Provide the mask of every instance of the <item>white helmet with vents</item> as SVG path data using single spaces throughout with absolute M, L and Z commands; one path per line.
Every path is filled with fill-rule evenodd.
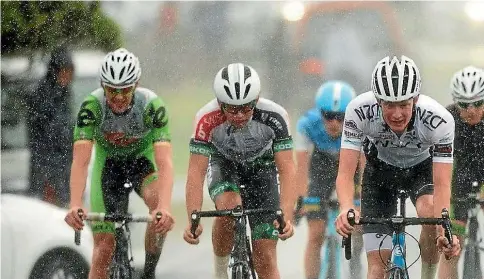
M 250 66 L 240 63 L 234 63 L 220 69 L 214 80 L 214 89 L 216 97 L 220 103 L 232 105 L 245 105 L 257 99 L 260 93 L 260 78 L 256 71 Z
M 395 56 L 391 59 L 387 56 L 378 62 L 374 69 L 372 76 L 371 88 L 377 99 L 392 102 L 404 101 L 410 99 L 419 95 L 421 84 L 421 77 L 418 69 L 414 61 L 407 57 L 402 55 L 400 60 Z
M 461 102 L 472 102 L 479 101 L 484 99 L 484 70 L 477 68 L 473 66 L 467 66 L 454 74 L 451 81 L 451 93 L 454 101 Z
M 133 85 L 139 81 L 141 74 L 141 70 L 138 58 L 135 55 L 124 48 L 120 48 L 116 50 L 107 54 L 104 59 L 101 66 L 100 73 L 101 81 L 103 85 L 107 85 L 112 87 L 119 88 L 128 87 Z

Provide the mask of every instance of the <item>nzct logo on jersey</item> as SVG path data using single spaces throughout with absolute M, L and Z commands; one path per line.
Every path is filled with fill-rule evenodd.
M 369 105 L 364 105 L 354 109 L 360 121 L 366 120 L 367 119 L 371 122 L 373 121 L 376 116 L 380 116 L 381 114 L 381 107 L 376 102 L 375 104 Z
M 417 107 L 417 113 L 418 120 L 422 122 L 426 128 L 432 131 L 436 129 L 442 124 L 447 122 L 444 118 L 438 115 L 434 114 L 435 113 L 424 108 L 423 110 L 419 107 Z

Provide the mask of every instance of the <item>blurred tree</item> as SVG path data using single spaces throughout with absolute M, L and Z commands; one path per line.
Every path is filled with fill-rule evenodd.
M 1 1 L 1 49 L 2 55 L 9 54 L 28 53 L 34 50 L 50 51 L 56 46 L 63 43 L 76 46 L 98 48 L 109 51 L 121 46 L 122 42 L 120 26 L 102 12 L 99 1 L 84 2 L 80 1 Z

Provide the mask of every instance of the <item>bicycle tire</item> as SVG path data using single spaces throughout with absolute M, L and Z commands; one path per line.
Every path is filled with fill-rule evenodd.
M 466 247 L 466 251 L 464 255 L 464 267 L 463 278 L 472 279 L 476 278 L 481 279 L 482 277 L 482 272 L 480 268 L 480 250 L 477 243 L 477 233 L 479 229 L 479 224 L 476 217 L 471 217 L 469 220 L 469 230 L 468 243 Z
M 477 241 L 477 232 L 479 228 L 479 225 L 476 217 L 471 217 L 469 220 L 469 229 L 468 244 L 466 245 L 466 249 L 464 255 L 464 261 L 463 278 L 470 279 L 482 279 L 482 272 L 480 266 L 480 250 L 476 243 Z
M 131 267 L 128 254 L 128 242 L 125 236 L 124 230 L 121 228 L 117 228 L 115 232 L 115 238 L 116 246 L 113 258 L 113 261 L 110 267 L 110 279 L 132 279 L 133 273 L 132 267 Z
M 391 273 L 388 279 L 408 279 L 408 278 L 405 271 L 404 271 L 399 268 L 397 268 Z
M 338 264 L 336 259 L 337 255 L 336 254 L 338 249 L 337 244 L 338 246 L 338 242 L 334 237 L 330 237 L 326 239 L 327 243 L 327 247 L 328 253 L 326 253 L 328 257 L 327 262 L 328 265 L 326 277 L 325 279 L 339 279 L 337 267 Z

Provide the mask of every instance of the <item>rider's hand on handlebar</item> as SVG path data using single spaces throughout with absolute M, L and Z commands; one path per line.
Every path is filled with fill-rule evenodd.
M 453 241 L 452 245 L 450 245 L 448 240 L 445 236 L 441 235 L 437 238 L 436 243 L 439 251 L 443 253 L 446 257 L 447 259 L 451 259 L 451 258 L 459 255 L 461 249 L 460 245 L 459 240 L 454 234 L 452 238 L 454 240 Z
M 85 226 L 84 225 L 83 219 L 79 216 L 79 211 L 80 209 L 85 217 L 87 213 L 87 210 L 81 207 L 73 206 L 75 207 L 71 207 L 66 215 L 65 219 L 64 219 L 67 224 L 74 229 L 78 231 L 83 230 L 81 229 Z
M 191 225 L 190 221 L 184 232 L 183 236 L 184 240 L 190 244 L 198 244 L 200 240 L 199 237 L 202 233 L 203 232 L 203 228 L 201 224 L 199 224 L 195 233 L 196 237 L 195 239 L 191 231 Z
M 155 232 L 163 235 L 165 234 L 173 228 L 175 223 L 174 219 L 170 213 L 170 212 L 164 209 L 160 208 L 155 210 L 151 213 L 153 219 Z M 157 214 L 158 214 L 161 213 L 161 219 L 157 220 Z
M 347 210 L 342 210 L 339 214 L 335 222 L 336 229 L 338 233 L 344 237 L 348 237 L 348 235 L 352 233 L 355 228 L 355 227 L 350 225 L 348 221 L 348 211 L 351 209 L 345 209 Z M 354 210 L 356 223 L 358 223 L 360 217 L 360 213 L 358 210 Z
M 286 220 L 285 223 L 285 227 L 283 228 L 283 232 L 282 234 L 278 234 L 278 236 L 281 240 L 285 240 L 293 236 L 294 234 L 294 227 L 292 224 L 291 220 Z M 273 223 L 277 230 L 279 228 L 280 224 L 279 224 L 276 219 Z

